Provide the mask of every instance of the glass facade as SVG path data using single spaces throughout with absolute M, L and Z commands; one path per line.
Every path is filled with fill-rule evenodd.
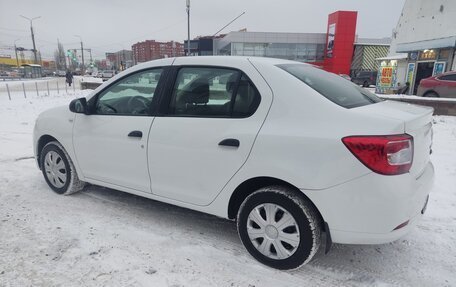
M 308 43 L 231 43 L 231 55 L 236 56 L 249 56 L 270 57 L 306 62 L 316 62 L 324 60 L 324 50 L 325 46 L 324 44 Z

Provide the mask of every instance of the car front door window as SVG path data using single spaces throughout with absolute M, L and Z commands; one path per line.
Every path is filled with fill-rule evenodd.
M 163 69 L 160 68 L 151 70 L 139 72 L 122 79 L 101 93 L 95 105 L 95 114 L 104 115 L 149 115 L 152 103 L 160 77 L 162 73 Z

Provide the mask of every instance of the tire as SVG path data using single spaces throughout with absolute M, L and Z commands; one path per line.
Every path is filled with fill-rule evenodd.
M 429 92 L 427 93 L 422 97 L 429 97 L 438 98 L 439 96 L 437 93 L 433 92 Z
M 246 198 L 239 209 L 237 216 L 237 226 L 240 239 L 249 253 L 260 262 L 273 268 L 284 270 L 296 269 L 310 261 L 319 249 L 321 238 L 321 225 L 318 214 L 313 205 L 305 200 L 288 188 L 279 186 L 271 186 L 257 190 Z
M 56 141 L 52 141 L 44 146 L 40 154 L 40 166 L 45 180 L 51 189 L 58 194 L 69 195 L 81 190 L 85 187 L 85 183 L 79 179 L 73 164 L 67 153 L 61 144 Z
M 369 83 L 366 81 L 364 81 L 362 86 L 365 87 L 369 87 Z

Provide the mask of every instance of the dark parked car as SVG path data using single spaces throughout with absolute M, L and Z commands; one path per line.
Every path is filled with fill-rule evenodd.
M 421 80 L 417 92 L 417 96 L 430 97 L 439 97 L 452 98 L 456 98 L 456 72 L 454 71 L 445 73 L 435 76 L 424 79 Z
M 345 79 L 349 81 L 351 81 L 351 77 L 349 75 L 345 74 L 340 74 L 338 75 Z
M 377 73 L 377 71 L 360 71 L 362 72 L 358 72 L 351 80 L 353 80 L 351 81 L 358 85 L 362 85 L 364 87 L 368 87 L 371 85 L 376 85 Z

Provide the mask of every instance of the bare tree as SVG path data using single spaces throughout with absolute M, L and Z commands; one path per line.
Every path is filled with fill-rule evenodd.
M 54 57 L 56 64 L 57 69 L 60 70 L 64 70 L 66 69 L 66 65 L 65 52 L 63 45 L 59 42 L 58 44 L 58 48 L 56 49 L 54 53 Z

